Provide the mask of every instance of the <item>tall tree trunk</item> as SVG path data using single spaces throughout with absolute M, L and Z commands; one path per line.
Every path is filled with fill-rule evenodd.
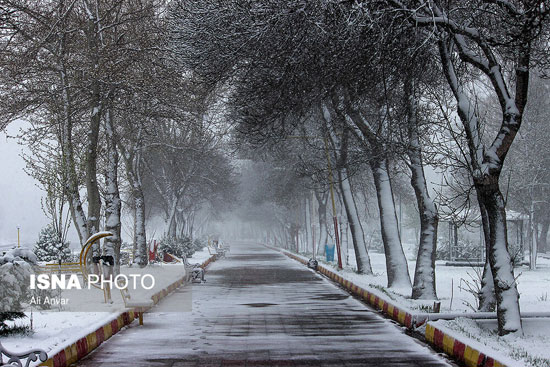
M 486 176 L 484 185 L 479 187 L 480 198 L 487 211 L 490 234 L 489 239 L 488 256 L 494 283 L 495 294 L 497 302 L 497 315 L 499 326 L 499 331 L 503 334 L 517 331 L 522 329 L 519 306 L 519 294 L 514 276 L 512 259 L 508 250 L 507 229 L 505 206 L 504 200 L 498 185 L 498 178 L 493 177 L 487 178 Z
M 97 153 L 101 115 L 100 98 L 98 91 L 94 99 L 95 102 L 92 108 L 90 126 L 88 134 L 86 157 L 85 165 L 86 173 L 86 184 L 88 203 L 88 228 L 91 234 L 95 233 L 99 231 L 99 224 L 101 208 L 101 200 L 97 177 Z
M 420 155 L 420 152 L 409 152 L 409 156 L 411 161 L 411 183 L 414 189 L 419 211 L 421 225 L 421 229 L 419 247 L 417 257 L 412 294 L 412 299 L 436 299 L 435 265 L 437 245 L 437 238 L 438 218 L 437 209 L 433 201 L 429 196 Z
M 388 168 L 388 162 L 377 151 L 370 160 L 370 164 L 374 179 L 376 189 L 380 215 L 381 231 L 386 260 L 386 265 L 388 281 L 388 287 L 393 288 L 401 288 L 404 292 L 407 288 L 410 291 L 412 287 L 406 258 L 402 246 L 399 234 L 397 218 L 391 183 Z
M 114 130 L 112 110 L 109 108 L 106 115 L 105 124 L 107 143 L 107 165 L 105 173 L 105 230 L 114 234 L 105 238 L 104 243 L 105 255 L 115 256 L 115 274 L 119 274 L 120 270 L 121 227 L 121 202 L 118 184 L 118 170 L 119 158 L 117 148 L 116 136 Z
M 304 215 L 305 235 L 305 253 L 307 253 L 310 245 L 312 242 L 311 224 L 310 201 L 308 197 L 307 198 L 306 196 L 304 205 L 305 213 L 304 211 L 305 217 Z M 312 252 L 313 250 L 313 245 L 312 247 Z
M 518 47 L 518 56 L 515 71 L 515 97 L 510 94 L 506 80 L 491 53 L 485 54 L 495 66 L 486 69 L 480 68 L 488 77 L 499 100 L 502 113 L 502 119 L 499 130 L 490 146 L 485 146 L 481 138 L 481 129 L 475 104 L 469 98 L 467 93 L 459 83 L 451 56 L 449 43 L 439 41 L 439 51 L 445 76 L 457 102 L 457 112 L 464 128 L 470 157 L 471 172 L 481 210 L 487 212 L 487 225 L 484 229 L 488 231 L 487 255 L 491 270 L 497 304 L 497 314 L 499 335 L 504 335 L 509 333 L 522 332 L 521 318 L 519 304 L 519 295 L 514 277 L 512 260 L 509 252 L 506 225 L 505 203 L 499 187 L 500 174 L 507 154 L 521 125 L 523 113 L 527 101 L 530 61 L 530 35 L 524 34 Z M 467 58 L 472 56 L 462 52 L 461 57 Z M 456 41 L 456 37 L 452 37 L 450 43 Z
M 140 171 L 141 159 L 139 142 L 137 142 L 130 153 L 124 146 L 124 144 L 119 144 L 119 148 L 123 156 L 128 180 L 130 185 L 130 190 L 134 206 L 134 239 L 135 253 L 134 262 L 143 267 L 147 265 L 148 261 L 148 249 L 146 237 L 145 218 L 145 204 Z
M 178 213 L 176 217 L 176 228 L 179 228 L 179 237 L 183 239 L 186 235 L 187 221 L 183 212 L 184 211 L 178 211 Z
M 63 69 L 60 73 L 60 80 L 62 88 L 63 116 L 62 143 L 63 163 L 66 174 L 65 190 L 68 196 L 69 208 L 74 225 L 80 240 L 82 246 L 85 242 L 90 236 L 90 232 L 88 228 L 86 216 L 83 209 L 79 191 L 79 182 L 76 170 L 76 166 L 74 156 L 74 149 L 72 139 L 72 132 L 73 126 L 71 100 L 68 83 L 66 79 L 66 72 L 63 65 Z
M 137 254 L 134 262 L 141 266 L 147 265 L 148 261 L 147 250 L 148 250 L 146 238 L 145 221 L 145 202 L 141 183 L 138 179 L 131 182 L 131 188 L 132 196 L 134 201 L 136 221 L 135 222 L 136 226 L 135 230 Z
M 99 49 L 101 33 L 101 28 L 99 16 L 93 9 L 87 1 L 82 2 L 87 10 L 88 19 L 85 32 L 88 44 L 87 55 L 88 59 L 93 67 L 90 101 L 90 123 L 87 136 L 87 141 L 85 163 L 85 181 L 87 194 L 88 210 L 88 219 L 87 223 L 89 234 L 93 234 L 99 231 L 99 227 L 101 210 L 101 200 L 97 175 L 97 155 L 102 107 L 101 81 L 100 73 Z
M 346 166 L 338 170 L 340 188 L 342 193 L 342 201 L 343 201 L 350 230 L 357 263 L 357 272 L 360 274 L 372 274 L 372 269 L 369 256 L 367 250 L 366 243 L 362 226 L 348 175 Z
M 318 212 L 319 230 L 319 239 L 317 249 L 317 255 L 323 254 L 325 250 L 325 246 L 327 243 L 328 236 L 327 225 L 327 206 L 328 196 L 326 193 L 322 194 L 316 191 L 315 193 L 318 204 Z
M 194 210 L 190 216 L 187 221 L 188 225 L 188 234 L 190 238 L 194 238 L 194 228 L 196 213 Z
M 332 141 L 336 148 L 336 170 L 338 174 L 339 187 L 342 194 L 342 200 L 349 226 L 356 258 L 357 270 L 358 274 L 372 274 L 372 268 L 370 262 L 363 230 L 353 193 L 348 173 L 347 166 L 349 131 L 345 122 L 342 112 L 334 107 L 337 103 L 331 102 L 322 104 L 323 115 Z M 340 137 L 336 134 L 336 129 L 338 125 L 342 127 L 342 133 Z M 340 124 L 334 124 L 337 120 Z
M 413 78 L 408 78 L 405 88 L 405 95 L 407 99 L 407 111 L 409 143 L 409 148 L 407 151 L 410 163 L 411 175 L 411 184 L 414 190 L 418 205 L 421 229 L 420 239 L 415 270 L 412 294 L 412 299 L 437 299 L 435 275 L 435 266 L 437 243 L 438 215 L 436 205 L 429 195 L 423 167 L 422 153 L 418 130 L 417 107 L 417 101 L 415 97 L 414 82 Z
M 167 234 L 168 238 L 175 239 L 177 236 L 177 224 L 176 220 L 177 208 L 177 200 L 173 198 L 169 214 L 168 223 Z
M 478 202 L 480 209 L 485 249 L 485 262 L 481 282 L 481 287 L 479 297 L 479 311 L 486 312 L 493 312 L 496 308 L 496 301 L 494 286 L 494 282 L 488 255 L 490 251 L 489 247 L 490 239 L 489 221 L 487 212 L 483 203 L 478 196 L 481 194 L 477 192 Z
M 547 239 L 550 226 L 550 218 L 546 217 L 542 220 L 541 229 L 541 231 L 539 236 L 537 244 L 538 248 L 538 252 L 542 253 L 546 253 L 548 248 L 548 246 Z

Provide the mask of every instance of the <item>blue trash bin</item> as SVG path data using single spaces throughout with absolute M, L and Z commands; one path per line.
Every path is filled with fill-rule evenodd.
M 325 250 L 326 260 L 329 261 L 334 261 L 334 254 L 335 246 L 326 244 L 325 246 Z

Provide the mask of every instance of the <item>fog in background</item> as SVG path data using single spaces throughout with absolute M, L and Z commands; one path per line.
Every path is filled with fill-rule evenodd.
M 41 228 L 47 225 L 49 221 L 41 207 L 41 198 L 46 194 L 36 184 L 38 183 L 24 171 L 25 163 L 20 154 L 29 150 L 24 146 L 19 145 L 15 136 L 20 133 L 20 129 L 27 127 L 27 123 L 23 121 L 18 121 L 9 125 L 0 135 L 0 170 L 1 174 L 0 187 L 0 247 L 7 247 L 17 244 L 17 227 L 20 227 L 21 244 L 32 247 L 36 241 Z M 73 228 L 69 230 L 68 238 L 73 246 L 78 243 L 78 238 Z

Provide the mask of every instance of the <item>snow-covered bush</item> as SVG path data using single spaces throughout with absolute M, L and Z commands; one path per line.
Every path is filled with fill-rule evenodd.
M 4 256 L 0 256 L 0 335 L 6 335 L 26 332 L 29 328 L 26 326 L 16 326 L 7 324 L 6 321 L 11 321 L 26 317 L 22 311 L 23 303 L 29 302 L 31 291 L 29 288 L 29 282 L 30 276 L 33 272 L 32 266 L 36 263 L 37 259 L 33 252 L 27 249 L 18 248 L 9 251 Z
M 39 238 L 35 246 L 34 251 L 39 261 L 56 261 L 67 262 L 71 260 L 71 252 L 69 246 L 69 242 L 64 241 L 52 225 L 48 225 L 42 229 L 39 235 Z
M 25 318 L 27 316 L 22 312 L 0 312 L 0 335 L 3 336 L 16 333 L 22 333 L 28 331 L 29 328 L 26 326 L 12 326 L 7 324 L 6 321 L 13 321 L 19 319 Z
M 33 265 L 37 265 L 38 258 L 34 252 L 26 248 L 15 248 L 10 250 L 4 255 L 0 257 L 0 266 L 9 263 L 19 262 L 23 261 L 29 264 Z
M 0 256 L 0 312 L 16 312 L 21 311 L 24 303 L 29 303 L 32 296 L 37 296 L 37 290 L 30 290 L 30 275 L 34 273 L 34 268 L 37 264 L 37 257 L 31 250 L 22 248 L 17 248 L 9 251 L 3 256 Z M 40 295 L 50 295 L 48 290 L 44 291 L 42 290 Z M 43 304 L 41 308 L 49 308 L 49 304 Z
M 167 253 L 175 256 L 181 258 L 188 257 L 192 255 L 200 244 L 200 249 L 204 246 L 199 242 L 193 241 L 188 237 L 178 238 L 174 238 L 164 237 L 159 241 L 158 250 L 161 253 Z
M 22 304 L 28 301 L 30 292 L 29 286 L 30 284 L 30 276 L 33 272 L 32 265 L 36 263 L 36 256 L 30 250 L 24 249 L 13 249 L 0 258 L 0 312 L 17 312 L 22 310 Z
M 33 273 L 32 268 L 29 264 L 24 261 L 15 261 L 13 262 L 7 262 L 0 266 L 0 311 L 18 311 L 22 309 L 22 303 L 28 302 L 29 288 L 28 290 L 30 275 Z

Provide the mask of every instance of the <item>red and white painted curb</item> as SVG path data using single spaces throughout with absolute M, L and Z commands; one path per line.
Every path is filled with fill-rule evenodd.
M 125 326 L 130 325 L 133 321 L 139 317 L 139 311 L 135 309 L 120 313 L 112 320 L 90 333 L 62 349 L 52 356 L 45 362 L 39 365 L 49 367 L 67 367 L 81 359 L 95 349 L 105 341 L 118 332 Z M 172 283 L 167 287 L 152 295 L 153 304 L 156 305 L 162 299 L 180 286 L 185 282 L 185 276 Z M 215 256 L 212 256 L 200 266 L 205 269 L 211 262 L 215 261 Z M 144 310 L 145 313 L 151 308 Z
M 507 365 L 490 356 L 469 344 L 467 340 L 459 340 L 459 338 L 453 337 L 442 328 L 430 322 L 428 322 L 426 326 L 425 337 L 429 344 L 442 351 L 465 365 L 469 367 L 506 367 Z

